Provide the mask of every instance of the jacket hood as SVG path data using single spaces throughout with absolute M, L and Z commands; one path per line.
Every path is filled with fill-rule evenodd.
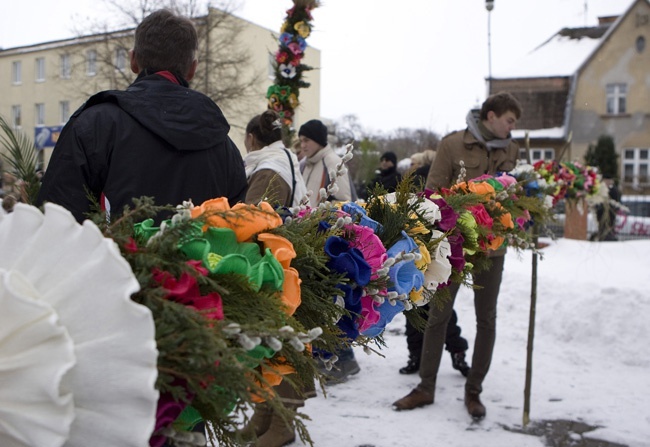
M 125 91 L 109 91 L 100 93 L 91 98 L 86 108 L 96 103 L 111 102 L 115 104 L 150 132 L 156 135 L 180 151 L 206 150 L 220 145 L 227 139 L 230 127 L 218 106 L 208 97 L 187 87 L 173 83 L 159 75 L 151 75 L 139 78 Z

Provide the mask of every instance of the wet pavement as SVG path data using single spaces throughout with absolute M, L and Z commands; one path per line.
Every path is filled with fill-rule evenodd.
M 504 427 L 504 429 L 511 431 L 545 438 L 546 447 L 628 447 L 627 445 L 615 443 L 597 439 L 589 434 L 598 428 L 597 426 L 591 426 L 582 422 L 566 420 L 552 420 L 550 421 L 533 421 L 525 428 L 518 428 Z

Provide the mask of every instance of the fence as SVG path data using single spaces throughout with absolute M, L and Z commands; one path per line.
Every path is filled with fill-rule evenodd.
M 613 232 L 617 240 L 623 241 L 628 240 L 650 239 L 650 196 L 643 196 L 627 195 L 622 197 L 621 201 L 622 207 L 616 211 L 616 215 Z M 565 228 L 566 223 L 565 203 L 561 201 L 555 206 L 556 216 L 556 222 L 547 225 L 547 230 L 551 232 L 555 237 L 565 237 L 565 231 L 570 229 Z M 598 238 L 598 231 L 599 227 L 597 214 L 594 209 L 584 210 L 588 213 L 586 221 L 587 229 L 586 234 L 586 238 L 590 240 L 594 240 Z

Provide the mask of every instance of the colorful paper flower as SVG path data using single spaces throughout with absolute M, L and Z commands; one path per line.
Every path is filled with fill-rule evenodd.
M 310 34 L 311 30 L 309 25 L 303 21 L 302 21 L 295 23 L 294 28 L 302 38 L 307 38 Z
M 293 66 L 284 64 L 280 64 L 278 68 L 279 71 L 281 76 L 285 78 L 289 78 L 290 79 L 296 76 L 296 68 Z
M 231 228 L 235 233 L 239 242 L 248 241 L 255 234 L 275 228 L 282 224 L 282 219 L 275 211 L 271 205 L 266 202 L 262 202 L 257 206 L 239 203 L 230 208 L 227 198 L 223 198 L 211 199 L 192 209 L 192 217 L 205 216 L 208 226 Z

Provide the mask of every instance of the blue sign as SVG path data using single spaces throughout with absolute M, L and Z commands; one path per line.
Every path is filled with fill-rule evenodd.
M 34 144 L 39 151 L 46 147 L 54 147 L 59 137 L 63 127 L 64 126 L 40 126 L 35 128 Z

